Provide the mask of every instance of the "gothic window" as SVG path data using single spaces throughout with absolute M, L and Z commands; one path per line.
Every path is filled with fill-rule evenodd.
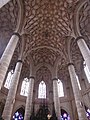
M 86 112 L 87 118 L 90 120 L 90 109 L 87 109 Z
M 13 118 L 12 120 L 24 120 L 24 109 L 22 108 L 20 108 L 14 113 Z
M 81 88 L 79 80 L 77 74 L 76 76 L 79 89 L 80 91 L 81 89 Z
M 84 66 L 84 70 L 89 83 L 90 83 L 90 72 L 87 65 L 86 64 L 84 60 L 83 64 Z
M 88 119 L 89 120 L 90 120 L 90 109 L 85 106 L 86 114 L 86 115 Z
M 70 120 L 70 115 L 63 109 L 61 109 L 61 120 Z
M 46 85 L 44 81 L 41 81 L 39 85 L 38 94 L 38 98 L 46 98 Z
M 5 82 L 4 87 L 8 89 L 10 88 L 10 86 L 12 79 L 14 73 L 12 69 L 11 71 L 9 71 Z
M 28 92 L 29 85 L 29 81 L 28 78 L 24 78 L 23 82 L 22 83 L 20 95 L 27 96 Z
M 63 85 L 61 81 L 58 79 L 58 91 L 59 97 L 63 97 L 64 95 Z

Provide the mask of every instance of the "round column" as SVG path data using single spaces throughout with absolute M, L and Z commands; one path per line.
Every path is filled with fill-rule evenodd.
M 26 104 L 25 111 L 24 120 L 30 120 L 31 113 L 32 105 L 33 96 L 34 82 L 34 77 L 30 77 L 29 84 L 28 95 L 26 100 Z
M 86 64 L 88 66 L 89 72 L 90 70 L 90 51 L 86 43 L 85 42 L 83 37 L 81 36 L 76 39 L 76 40 L 79 48 L 84 59 Z
M 4 120 L 11 120 L 11 117 L 14 104 L 15 100 L 16 93 L 18 84 L 21 71 L 22 67 L 22 62 L 23 61 L 19 60 L 18 61 L 15 68 L 14 74 L 12 80 L 12 81 L 8 94 L 5 105 L 4 110 L 2 116 Z
M 76 76 L 75 69 L 73 63 L 69 63 L 68 65 L 69 75 L 70 73 L 71 82 L 73 90 L 75 101 L 77 109 L 79 120 L 87 120 L 87 119 L 84 107 L 83 102 L 82 103 L 83 99 L 81 93 L 79 89 Z
M 58 82 L 57 84 L 58 80 L 59 79 L 55 78 L 53 80 L 53 94 L 54 100 L 54 104 L 56 115 L 58 119 L 59 120 L 60 120 L 61 114 L 60 106 L 60 102 L 58 92 Z
M 10 63 L 15 49 L 19 39 L 20 39 L 20 35 L 18 33 L 14 33 L 11 38 L 7 46 L 6 47 L 4 52 L 0 60 L 0 89 L 1 89 L 3 82 L 5 78 L 6 73 L 8 69 Z

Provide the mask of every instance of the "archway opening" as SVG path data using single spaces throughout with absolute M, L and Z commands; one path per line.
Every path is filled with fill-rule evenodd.
M 25 111 L 22 107 L 20 108 L 15 112 L 13 116 L 13 120 L 24 120 L 24 115 Z
M 63 109 L 61 109 L 61 120 L 70 120 L 70 115 Z

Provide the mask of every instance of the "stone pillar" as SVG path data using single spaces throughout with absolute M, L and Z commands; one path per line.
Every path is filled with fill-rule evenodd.
M 25 111 L 24 120 L 30 120 L 31 113 L 32 105 L 33 96 L 34 82 L 34 77 L 30 77 L 29 83 L 28 96 L 27 97 Z
M 16 65 L 14 73 L 11 84 L 8 94 L 5 105 L 4 110 L 2 116 L 4 120 L 11 120 L 11 117 L 14 104 L 15 100 L 16 93 L 18 84 L 21 71 L 22 67 L 22 61 L 20 60 L 19 59 Z
M 6 47 L 6 48 L 0 60 L 0 89 L 1 89 L 3 82 L 5 78 L 5 76 L 6 74 L 10 63 L 15 49 L 17 44 L 20 37 L 21 36 L 17 33 L 14 33 L 11 38 L 7 46 Z
M 84 59 L 86 64 L 88 66 L 89 72 L 90 70 L 90 51 L 86 43 L 85 42 L 83 37 L 81 36 L 76 39 L 76 40 L 79 48 Z
M 58 82 L 57 84 L 58 80 L 59 79 L 55 78 L 53 80 L 53 94 L 54 100 L 54 104 L 56 115 L 58 119 L 59 120 L 60 120 L 61 114 L 60 106 L 60 102 L 58 92 Z
M 69 75 L 70 73 L 71 82 L 73 90 L 75 101 L 77 109 L 79 120 L 87 120 L 87 119 L 84 107 L 83 103 L 83 99 L 80 91 L 78 85 L 75 71 L 73 63 L 69 63 L 68 65 Z

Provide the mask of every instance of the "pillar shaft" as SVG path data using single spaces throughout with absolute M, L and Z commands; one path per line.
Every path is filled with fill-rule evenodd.
M 77 40 L 77 43 L 83 57 L 87 66 L 88 66 L 89 72 L 90 70 L 90 51 L 88 47 L 83 38 L 84 37 L 79 37 L 75 40 Z
M 10 63 L 15 49 L 19 39 L 19 37 L 18 33 L 14 33 L 16 34 L 13 34 L 7 46 L 6 47 L 6 48 L 0 60 L 0 89 L 1 89 L 3 82 L 5 78 L 6 73 L 8 69 Z
M 84 106 L 82 100 L 83 99 L 80 91 L 78 85 L 75 71 L 73 64 L 69 64 L 68 68 L 71 80 L 71 82 L 73 90 L 75 101 L 77 109 L 79 120 L 87 120 L 87 118 L 85 112 Z
M 53 94 L 54 100 L 54 104 L 56 115 L 58 119 L 59 120 L 60 120 L 61 113 L 60 108 L 60 104 L 58 92 L 58 88 L 57 79 L 53 79 Z
M 4 109 L 3 114 L 2 116 L 4 120 L 11 120 L 11 117 L 14 104 L 15 100 L 16 93 L 18 84 L 21 71 L 22 67 L 22 62 L 18 61 L 20 62 L 17 62 L 14 73 L 10 87 L 6 101 Z
M 32 105 L 33 94 L 34 82 L 34 78 L 32 76 L 29 81 L 29 85 L 28 94 L 26 102 L 25 113 L 24 120 L 30 120 L 31 113 Z

